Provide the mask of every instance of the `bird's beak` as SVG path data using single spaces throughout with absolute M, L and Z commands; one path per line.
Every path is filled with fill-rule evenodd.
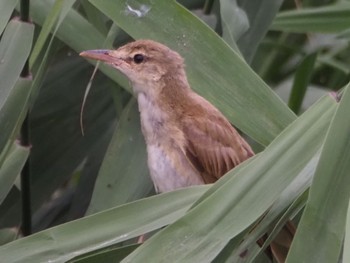
M 88 51 L 84 51 L 79 54 L 80 56 L 85 57 L 90 59 L 99 60 L 108 63 L 114 63 L 118 61 L 118 59 L 111 54 L 113 54 L 112 50 L 86 50 Z

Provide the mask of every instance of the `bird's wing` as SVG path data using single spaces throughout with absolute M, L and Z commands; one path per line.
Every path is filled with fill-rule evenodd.
M 215 111 L 216 114 L 209 116 L 204 114 L 202 118 L 184 118 L 183 123 L 183 130 L 187 144 L 185 146 L 185 152 L 187 157 L 195 168 L 202 174 L 206 183 L 210 183 L 215 181 L 231 169 L 237 165 L 250 157 L 254 154 L 249 145 L 220 113 Z

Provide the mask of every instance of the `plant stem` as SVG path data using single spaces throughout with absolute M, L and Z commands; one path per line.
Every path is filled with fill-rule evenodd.
M 30 156 L 29 156 L 21 172 L 21 188 L 22 210 L 22 221 L 21 228 L 23 236 L 29 236 L 32 232 L 32 225 L 31 216 L 32 218 L 31 209 L 31 200 L 30 177 L 31 179 L 30 170 Z M 30 147 L 29 121 L 29 114 L 28 111 L 21 128 L 20 144 L 24 147 Z M 20 17 L 21 21 L 25 22 L 29 22 L 29 0 L 21 0 L 20 5 Z M 21 77 L 25 78 L 30 75 L 28 59 L 23 68 L 21 73 Z

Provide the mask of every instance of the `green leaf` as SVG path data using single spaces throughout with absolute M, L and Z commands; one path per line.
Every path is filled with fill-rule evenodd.
M 348 85 L 341 100 L 328 131 L 327 135 L 314 178 L 313 183 L 310 189 L 309 199 L 302 217 L 288 257 L 286 262 L 338 262 L 343 244 L 346 218 L 350 195 L 350 120 L 349 116 L 350 108 L 350 85 Z
M 119 262 L 138 247 L 142 244 L 132 244 L 134 245 L 129 245 L 121 247 L 117 247 L 109 248 L 104 249 L 91 252 L 86 255 L 80 256 L 69 261 L 66 263 L 91 263 L 112 262 Z
M 7 23 L 10 18 L 13 11 L 17 4 L 18 0 L 4 0 L 0 1 L 0 35 L 2 34 L 5 27 Z
M 258 224 L 254 226 L 246 231 L 243 242 L 239 242 L 240 245 L 231 250 L 232 255 L 230 261 L 235 262 L 239 260 L 243 252 L 247 251 L 244 259 L 248 262 L 255 262 L 255 257 L 262 253 L 275 238 L 276 236 L 289 220 L 293 218 L 298 211 L 304 207 L 307 199 L 308 188 L 310 187 L 312 180 L 319 158 L 319 153 L 317 152 L 315 156 L 311 160 L 297 176 L 291 184 L 286 188 L 264 216 L 263 218 L 259 220 Z M 268 237 L 265 241 L 263 247 L 258 247 L 254 242 L 264 235 L 268 232 Z M 275 243 L 286 241 L 280 237 L 279 240 L 275 240 Z
M 57 30 L 60 25 L 58 22 L 60 15 L 64 17 L 67 13 L 62 12 L 64 2 L 67 10 L 69 10 L 74 2 L 74 1 L 67 2 L 62 0 L 58 0 L 56 1 L 55 1 L 52 7 L 49 11 L 43 24 L 42 23 L 42 28 L 31 53 L 30 62 L 31 65 L 35 64 L 35 62 L 37 59 L 43 47 L 49 36 L 51 31 L 57 31 Z M 45 52 L 48 52 L 50 48 L 51 47 L 47 47 Z M 51 42 L 54 37 L 55 32 L 51 37 Z M 61 21 L 62 23 L 62 18 Z
M 0 109 L 2 108 L 6 100 L 9 95 L 10 91 L 14 86 L 20 75 L 22 69 L 29 55 L 31 48 L 33 36 L 34 28 L 33 24 L 26 23 L 16 20 L 11 20 L 8 24 L 2 37 L 0 43 L 0 80 L 1 78 L 0 87 Z M 0 143 L 0 149 L 3 147 Z
M 72 9 L 66 14 L 65 18 L 60 25 L 56 25 L 57 29 L 56 36 L 74 49 L 80 51 L 75 48 L 80 47 L 85 47 L 86 49 L 90 49 L 98 45 L 103 43 L 104 39 L 103 35 L 95 28 L 81 15 Z M 45 24 L 46 16 L 50 11 L 53 7 L 52 1 L 34 0 L 30 2 L 31 6 L 30 11 L 31 11 L 30 15 L 35 22 L 41 25 Z M 47 26 L 51 25 L 48 22 Z M 50 28 L 53 29 L 52 25 Z
M 282 12 L 278 14 L 271 27 L 272 30 L 279 30 L 288 32 L 309 33 L 313 32 L 326 33 L 338 33 L 350 27 L 350 3 L 346 2 L 342 2 L 337 4 L 326 6 L 314 8 L 308 8 L 296 10 Z
M 0 108 L 0 153 L 1 151 L 0 160 L 0 167 L 1 167 L 6 157 L 7 150 L 5 146 L 10 146 L 14 140 L 18 132 L 23 121 L 28 108 L 28 104 L 29 100 L 31 80 L 29 79 L 19 78 L 16 84 L 10 91 L 2 108 Z
M 336 58 L 333 54 L 330 56 L 326 54 L 327 55 L 322 55 L 318 57 L 317 61 L 318 63 L 322 63 L 340 71 L 341 71 L 345 74 L 349 74 L 350 72 L 350 68 L 348 64 L 343 62 Z
M 350 247 L 350 202 L 348 208 L 347 213 L 346 226 L 345 235 L 344 244 L 344 248 L 346 248 Z M 343 252 L 343 262 L 350 262 L 350 250 L 346 249 L 344 249 Z
M 247 32 L 246 32 L 237 40 L 237 44 L 246 61 L 249 63 L 251 62 L 260 43 L 263 38 L 269 29 L 270 25 L 275 17 L 283 1 L 284 0 L 278 0 L 272 1 L 268 4 L 265 3 L 267 2 L 261 1 L 241 0 L 240 3 L 241 8 L 245 11 L 248 17 L 250 26 Z
M 14 228 L 2 228 L 4 229 L 0 229 L 0 246 L 1 246 L 14 240 L 15 240 L 18 235 L 18 230 Z
M 301 108 L 303 100 L 305 96 L 308 85 L 310 81 L 316 60 L 317 56 L 317 53 L 313 53 L 305 57 L 296 71 L 292 89 L 290 95 L 288 104 L 291 109 L 297 114 L 298 114 Z
M 170 262 L 211 262 L 232 238 L 236 237 L 260 218 L 270 208 L 273 203 L 300 172 L 321 147 L 330 121 L 336 107 L 336 103 L 330 96 L 326 96 L 289 126 L 260 154 L 247 165 L 241 169 L 234 169 L 226 175 L 230 177 L 222 186 L 189 211 L 185 216 L 155 235 L 121 262 L 144 262 L 145 258 L 152 259 L 152 262 L 163 262 L 164 257 Z
M 31 66 L 34 64 L 40 53 L 48 37 L 51 30 L 53 31 L 49 42 L 44 53 L 33 81 L 32 90 L 32 99 L 34 100 L 36 99 L 44 77 L 43 75 L 45 70 L 47 61 L 49 56 L 51 47 L 58 29 L 67 15 L 75 1 L 76 0 L 72 0 L 66 1 L 58 0 L 52 8 L 49 14 L 46 18 L 39 36 L 35 45 L 32 53 L 30 58 L 30 62 Z
M 249 22 L 246 14 L 237 4 L 236 0 L 220 0 L 220 11 L 222 28 L 223 34 L 223 38 L 231 47 L 238 55 L 240 52 L 236 43 L 237 39 L 248 30 L 249 26 Z
M 23 79 L 19 77 L 25 63 L 29 55 L 32 43 L 34 29 L 34 25 L 15 20 L 11 20 L 8 24 L 2 37 L 0 43 L 0 120 L 0 167 L 1 167 L 9 147 L 12 143 L 22 121 L 26 110 L 28 106 L 28 101 L 30 93 L 30 79 Z
M 0 193 L 0 204 L 1 204 L 12 187 L 15 181 L 26 161 L 29 154 L 29 149 L 21 146 L 16 143 L 14 143 L 10 151 L 5 160 L 4 165 L 0 169 L 0 186 L 1 184 Z
M 120 119 L 118 126 L 112 139 L 99 172 L 97 180 L 95 184 L 94 192 L 88 209 L 87 214 L 91 214 L 100 211 L 141 198 L 150 192 L 153 186 L 150 180 L 148 172 L 146 150 L 145 143 L 141 132 L 140 125 L 139 112 L 137 106 L 136 100 L 133 98 L 125 108 Z
M 95 28 L 99 30 L 102 34 L 107 34 L 108 30 L 105 21 L 105 16 L 97 9 L 90 3 L 87 1 L 81 1 L 80 3 L 84 9 L 87 19 L 90 23 L 94 25 Z
M 17 240 L 0 247 L 1 260 L 5 262 L 17 263 L 24 262 L 32 263 L 52 261 L 55 262 L 64 262 L 78 255 L 109 246 L 159 228 L 172 222 L 182 216 L 189 207 L 210 186 L 198 186 L 168 193 L 152 197 L 124 205 L 90 216 L 34 234 L 28 237 Z
M 350 39 L 350 29 L 347 29 L 343 31 L 338 34 L 337 35 L 338 38 L 342 38 L 348 40 Z
M 187 73 L 191 87 L 217 106 L 234 124 L 260 143 L 267 145 L 285 127 L 296 117 L 286 106 L 271 90 L 227 44 L 209 28 L 184 8 L 174 1 L 150 0 L 143 1 L 142 5 L 134 5 L 137 1 L 117 1 L 109 0 L 103 1 L 91 0 L 89 1 L 109 17 L 125 31 L 135 39 L 146 38 L 157 40 L 176 50 L 185 57 Z

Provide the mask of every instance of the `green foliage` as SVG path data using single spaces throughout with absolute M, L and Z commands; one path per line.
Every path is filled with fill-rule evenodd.
M 255 241 L 268 232 L 267 247 L 287 220 L 293 219 L 299 226 L 286 262 L 346 262 L 350 255 L 342 244 L 349 244 L 349 200 L 350 129 L 348 116 L 350 101 L 350 86 L 337 93 L 349 80 L 349 19 L 350 5 L 345 1 L 330 5 L 313 5 L 313 1 L 305 1 L 310 6 L 294 8 L 293 1 L 254 4 L 248 0 L 215 0 L 212 8 L 203 12 L 203 6 L 210 7 L 209 0 L 186 1 L 138 0 L 110 0 L 68 1 L 32 0 L 30 8 L 32 24 L 10 18 L 17 2 L 5 0 L 0 3 L 0 152 L 0 253 L 3 262 L 145 262 L 145 258 L 154 262 L 211 262 L 270 262 Z M 218 107 L 232 123 L 252 139 L 251 145 L 261 153 L 231 171 L 214 185 L 195 187 L 146 198 L 153 192 L 147 169 L 145 147 L 139 124 L 137 105 L 125 77 L 106 65 L 97 65 L 98 73 L 90 80 L 93 68 L 76 53 L 89 49 L 117 47 L 133 39 L 150 38 L 161 42 L 176 50 L 184 57 L 191 87 Z M 31 158 L 33 218 L 34 232 L 41 231 L 25 238 L 15 235 L 16 230 L 8 228 L 20 226 L 20 192 L 16 178 L 29 154 Z M 30 109 L 31 149 L 19 146 L 16 140 L 24 115 Z M 84 92 L 90 82 L 91 87 L 82 116 L 84 135 L 81 130 L 79 118 Z M 28 58 L 34 80 L 20 78 L 20 71 Z M 137 236 L 156 231 L 143 245 L 135 244 Z M 325 93 L 332 90 L 331 96 Z
M 350 111 L 350 90 L 348 85 L 330 125 L 327 134 L 315 174 L 312 186 L 310 188 L 309 198 L 300 222 L 297 234 L 293 243 L 287 262 L 334 262 L 338 261 L 344 238 L 344 230 L 350 195 L 350 179 L 349 175 L 350 167 L 350 120 L 347 115 Z M 312 242 L 314 246 L 305 248 L 305 242 Z

